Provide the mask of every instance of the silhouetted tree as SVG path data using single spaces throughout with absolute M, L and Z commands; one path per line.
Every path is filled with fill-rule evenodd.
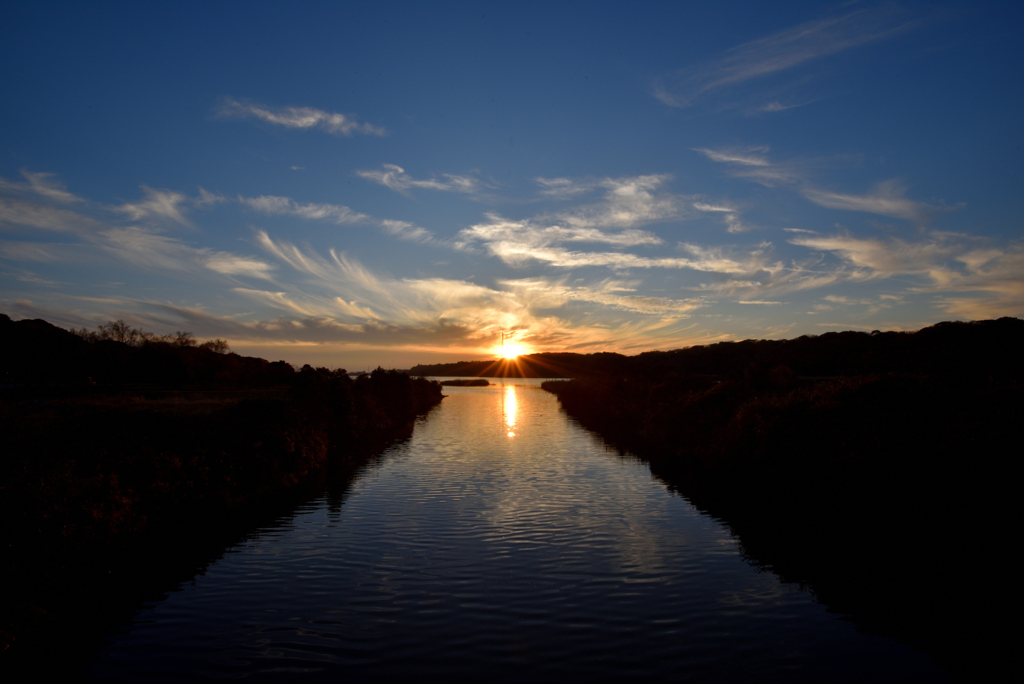
M 219 338 L 215 339 L 209 340 L 199 345 L 199 348 L 222 354 L 228 354 L 230 351 L 227 341 Z M 193 340 L 193 345 L 195 344 Z
M 145 339 L 145 334 L 140 330 L 132 327 L 122 319 L 99 325 L 97 335 L 100 340 L 111 340 L 134 346 L 137 345 Z

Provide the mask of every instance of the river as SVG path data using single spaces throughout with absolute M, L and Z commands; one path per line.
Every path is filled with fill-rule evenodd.
M 538 380 L 515 380 L 483 388 L 449 387 L 443 403 L 417 424 L 413 436 L 363 470 L 341 500 L 325 496 L 310 501 L 274 525 L 258 530 L 164 600 L 145 605 L 128 628 L 111 638 L 87 671 L 101 681 L 199 681 L 244 678 L 248 681 L 566 681 L 777 681 L 782 682 L 949 681 L 925 656 L 891 640 L 863 632 L 815 602 L 810 594 L 746 563 L 727 527 L 699 512 L 652 477 L 645 463 L 616 453 L 568 419 Z

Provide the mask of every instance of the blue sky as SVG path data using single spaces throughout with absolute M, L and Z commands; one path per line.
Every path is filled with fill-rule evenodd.
M 353 369 L 484 357 L 494 352 L 504 328 L 527 350 L 634 353 L 730 339 L 786 338 L 835 330 L 915 329 L 943 320 L 1024 314 L 1024 135 L 1021 131 L 1024 7 L 1015 3 L 253 3 L 1 3 L 0 52 L 0 312 L 81 328 L 120 318 L 157 333 L 188 329 L 201 338 L 224 337 L 240 353 Z

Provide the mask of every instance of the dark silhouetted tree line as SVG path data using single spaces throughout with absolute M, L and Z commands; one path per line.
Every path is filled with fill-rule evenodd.
M 132 327 L 126 322 L 120 319 L 99 325 L 96 331 L 91 331 L 85 328 L 70 330 L 89 342 L 94 342 L 108 340 L 134 346 L 142 346 L 148 344 L 165 344 L 181 347 L 197 347 L 220 353 L 227 353 L 229 349 L 226 341 L 222 339 L 209 340 L 200 344 L 191 332 L 185 331 L 177 331 L 172 334 L 158 335 Z
M 105 575 L 145 549 L 163 548 L 175 540 L 186 549 L 193 538 L 240 520 L 280 500 L 303 495 L 335 471 L 352 471 L 391 441 L 410 435 L 415 419 L 442 399 L 440 384 L 379 368 L 354 380 L 345 371 L 305 366 L 297 371 L 290 364 L 230 354 L 224 343 L 197 344 L 189 332 L 163 337 L 139 333 L 116 321 L 94 333 L 69 333 L 40 320 L 14 321 L 0 314 L 0 432 L 3 444 L 0 466 L 0 647 L 24 631 L 24 615 L 39 613 L 31 602 L 62 594 L 55 587 Z
M 630 357 L 608 352 L 588 354 L 566 353 L 542 353 L 523 355 L 514 360 L 488 360 L 416 365 L 409 374 L 421 376 L 455 376 L 556 378 L 624 374 L 635 376 L 703 376 L 719 380 L 759 373 L 766 379 L 773 370 L 802 377 L 858 376 L 875 373 L 899 373 L 977 376 L 1020 373 L 1024 365 L 1024 357 L 1014 353 L 1014 331 L 1019 331 L 1024 324 L 1020 319 L 1005 318 L 997 320 L 972 322 L 943 322 L 916 332 L 831 332 L 820 335 L 806 335 L 792 340 L 751 340 L 722 342 L 669 351 L 652 351 Z
M 185 387 L 267 386 L 287 384 L 295 371 L 284 361 L 270 362 L 263 359 L 230 353 L 227 343 L 219 339 L 198 343 L 189 331 L 160 336 L 133 328 L 121 320 L 99 326 L 98 331 L 67 331 L 39 319 L 15 321 L 0 313 L 0 380 L 5 385 L 22 387 L 34 385 L 59 386 L 69 390 L 98 384 L 106 388 L 125 384 Z
M 851 613 L 859 622 L 927 650 L 959 676 L 970 679 L 994 663 L 1006 664 L 1015 647 L 1001 620 L 1021 607 L 1011 577 L 1015 573 L 1005 541 L 1015 535 L 1020 517 L 1020 418 L 1024 413 L 1024 321 L 1008 318 L 970 323 L 942 323 L 914 333 L 835 333 L 792 340 L 725 343 L 629 357 L 621 371 L 584 373 L 572 381 L 544 383 L 570 415 L 614 444 L 649 461 L 653 472 L 701 508 L 729 523 L 751 561 L 809 587 L 834 610 Z

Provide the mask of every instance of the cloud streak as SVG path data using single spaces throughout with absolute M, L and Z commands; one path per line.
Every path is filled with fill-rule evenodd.
M 919 223 L 925 223 L 938 214 L 963 207 L 963 203 L 950 207 L 928 204 L 911 200 L 905 197 L 905 188 L 898 180 L 890 180 L 879 184 L 874 192 L 864 195 L 855 195 L 832 192 L 806 187 L 801 191 L 805 198 L 820 206 L 836 209 L 862 212 L 902 219 Z
M 265 214 L 296 216 L 307 220 L 330 221 L 339 225 L 354 224 L 376 225 L 384 232 L 401 240 L 426 244 L 432 244 L 436 242 L 432 233 L 426 229 L 407 221 L 388 219 L 376 219 L 366 214 L 354 211 L 347 206 L 324 203 L 299 203 L 287 197 L 263 195 L 258 197 L 239 197 L 238 201 L 243 205 Z
M 638 176 L 602 179 L 581 185 L 603 189 L 604 195 L 603 200 L 593 204 L 583 205 L 573 210 L 560 212 L 550 215 L 546 220 L 561 222 L 577 228 L 591 227 L 604 228 L 630 228 L 683 217 L 687 211 L 687 206 L 681 197 L 662 189 L 673 177 L 669 174 L 651 174 Z
M 891 37 L 914 26 L 912 22 L 901 22 L 892 10 L 866 9 L 820 20 L 810 21 L 730 49 L 714 60 L 681 70 L 655 83 L 654 96 L 671 107 L 686 108 L 729 89 L 735 88 L 753 80 L 761 79 L 846 50 Z M 780 110 L 787 107 L 774 102 L 764 106 L 764 111 Z
M 0 191 L 21 193 L 30 192 L 60 203 L 72 203 L 83 202 L 83 199 L 67 191 L 63 184 L 54 180 L 54 174 L 48 173 L 39 173 L 31 172 L 26 169 L 21 169 L 19 173 L 26 179 L 27 183 L 17 183 L 0 178 Z
M 694 202 L 693 206 L 697 211 L 720 215 L 726 226 L 727 232 L 732 233 L 738 233 L 747 231 L 751 228 L 741 220 L 739 212 L 736 208 L 726 204 L 712 204 L 705 202 Z
M 293 129 L 307 130 L 314 129 L 337 135 L 350 136 L 356 133 L 367 135 L 382 136 L 387 134 L 384 128 L 365 123 L 361 123 L 343 114 L 330 112 L 308 107 L 293 107 L 273 108 L 251 102 L 225 98 L 218 109 L 218 115 L 224 118 L 253 118 L 271 124 Z
M 93 219 L 76 212 L 38 204 L 21 200 L 4 198 L 0 197 L 0 224 L 5 224 L 57 232 L 78 233 L 92 230 L 103 224 Z
M 780 164 L 774 163 L 766 156 L 767 148 L 752 148 L 745 150 L 696 148 L 695 150 L 715 162 L 726 164 L 732 176 L 751 180 L 767 187 L 791 185 L 806 199 L 813 203 L 827 208 L 868 213 L 902 219 L 923 225 L 942 213 L 964 208 L 963 203 L 950 206 L 924 203 L 906 198 L 906 187 L 897 179 L 891 179 L 877 184 L 871 193 L 860 195 L 833 191 L 814 186 L 807 178 L 807 164 L 789 162 Z M 696 204 L 696 208 L 702 211 L 714 211 Z M 762 152 L 755 156 L 754 151 Z
M 409 222 L 398 220 L 385 219 L 381 221 L 381 228 L 387 233 L 397 237 L 401 240 L 424 243 L 430 243 L 434 241 L 433 235 L 430 231 Z
M 658 235 L 641 227 L 649 224 L 681 219 L 693 213 L 692 207 L 681 197 L 665 190 L 663 186 L 672 178 L 665 173 L 630 177 L 576 180 L 567 178 L 537 179 L 542 193 L 564 199 L 598 191 L 602 193 L 599 200 L 525 219 L 509 219 L 494 213 L 485 214 L 485 220 L 461 230 L 451 243 L 456 249 L 473 251 L 481 247 L 488 253 L 511 265 L 518 266 L 534 261 L 561 268 L 588 266 L 606 266 L 614 268 L 685 268 L 684 260 L 674 257 L 653 258 L 622 252 L 602 252 L 568 249 L 566 245 L 580 246 L 585 244 L 606 245 L 618 249 L 659 246 L 665 243 Z
M 177 239 L 143 228 L 131 226 L 109 228 L 98 232 L 98 244 L 105 251 L 137 268 L 154 269 L 172 272 L 193 272 L 199 269 L 206 269 L 227 276 L 242 276 L 261 279 L 269 279 L 275 267 L 259 259 L 203 247 L 193 247 Z
M 368 215 L 353 211 L 347 206 L 324 203 L 298 203 L 291 199 L 286 197 L 266 195 L 255 197 L 239 197 L 238 201 L 247 207 L 266 214 L 277 215 L 290 215 L 312 220 L 325 220 L 340 224 L 364 223 L 371 219 Z
M 956 240 L 956 236 L 938 234 L 913 242 L 892 238 L 859 238 L 846 235 L 820 236 L 803 236 L 790 239 L 791 243 L 834 255 L 845 265 L 851 267 L 850 278 L 863 280 L 915 276 L 919 283 L 908 288 L 909 292 L 941 294 L 935 301 L 947 314 L 969 318 L 981 318 L 1006 315 L 1019 316 L 1024 310 L 1024 244 L 1012 244 L 1000 249 L 981 247 Z
M 478 192 L 481 187 L 481 182 L 476 177 L 451 174 L 442 174 L 444 181 L 436 178 L 426 179 L 415 179 L 405 172 L 402 167 L 392 164 L 384 164 L 383 169 L 378 171 L 362 170 L 355 172 L 361 177 L 389 188 L 402 194 L 407 194 L 412 188 L 471 194 Z
M 605 281 L 591 287 L 571 286 L 564 279 L 554 280 L 541 278 L 500 281 L 502 285 L 511 289 L 520 297 L 536 308 L 555 308 L 563 306 L 569 302 L 595 303 L 613 309 L 647 315 L 685 317 L 705 304 L 703 298 L 676 299 L 672 298 L 622 294 L 635 291 L 633 284 L 615 280 Z
M 184 194 L 166 190 L 158 190 L 145 186 L 141 186 L 146 198 L 137 202 L 124 204 L 116 208 L 116 210 L 127 215 L 131 220 L 140 221 L 146 219 L 162 219 L 169 220 L 182 225 L 192 227 L 191 222 L 184 216 L 183 209 L 190 201 Z

